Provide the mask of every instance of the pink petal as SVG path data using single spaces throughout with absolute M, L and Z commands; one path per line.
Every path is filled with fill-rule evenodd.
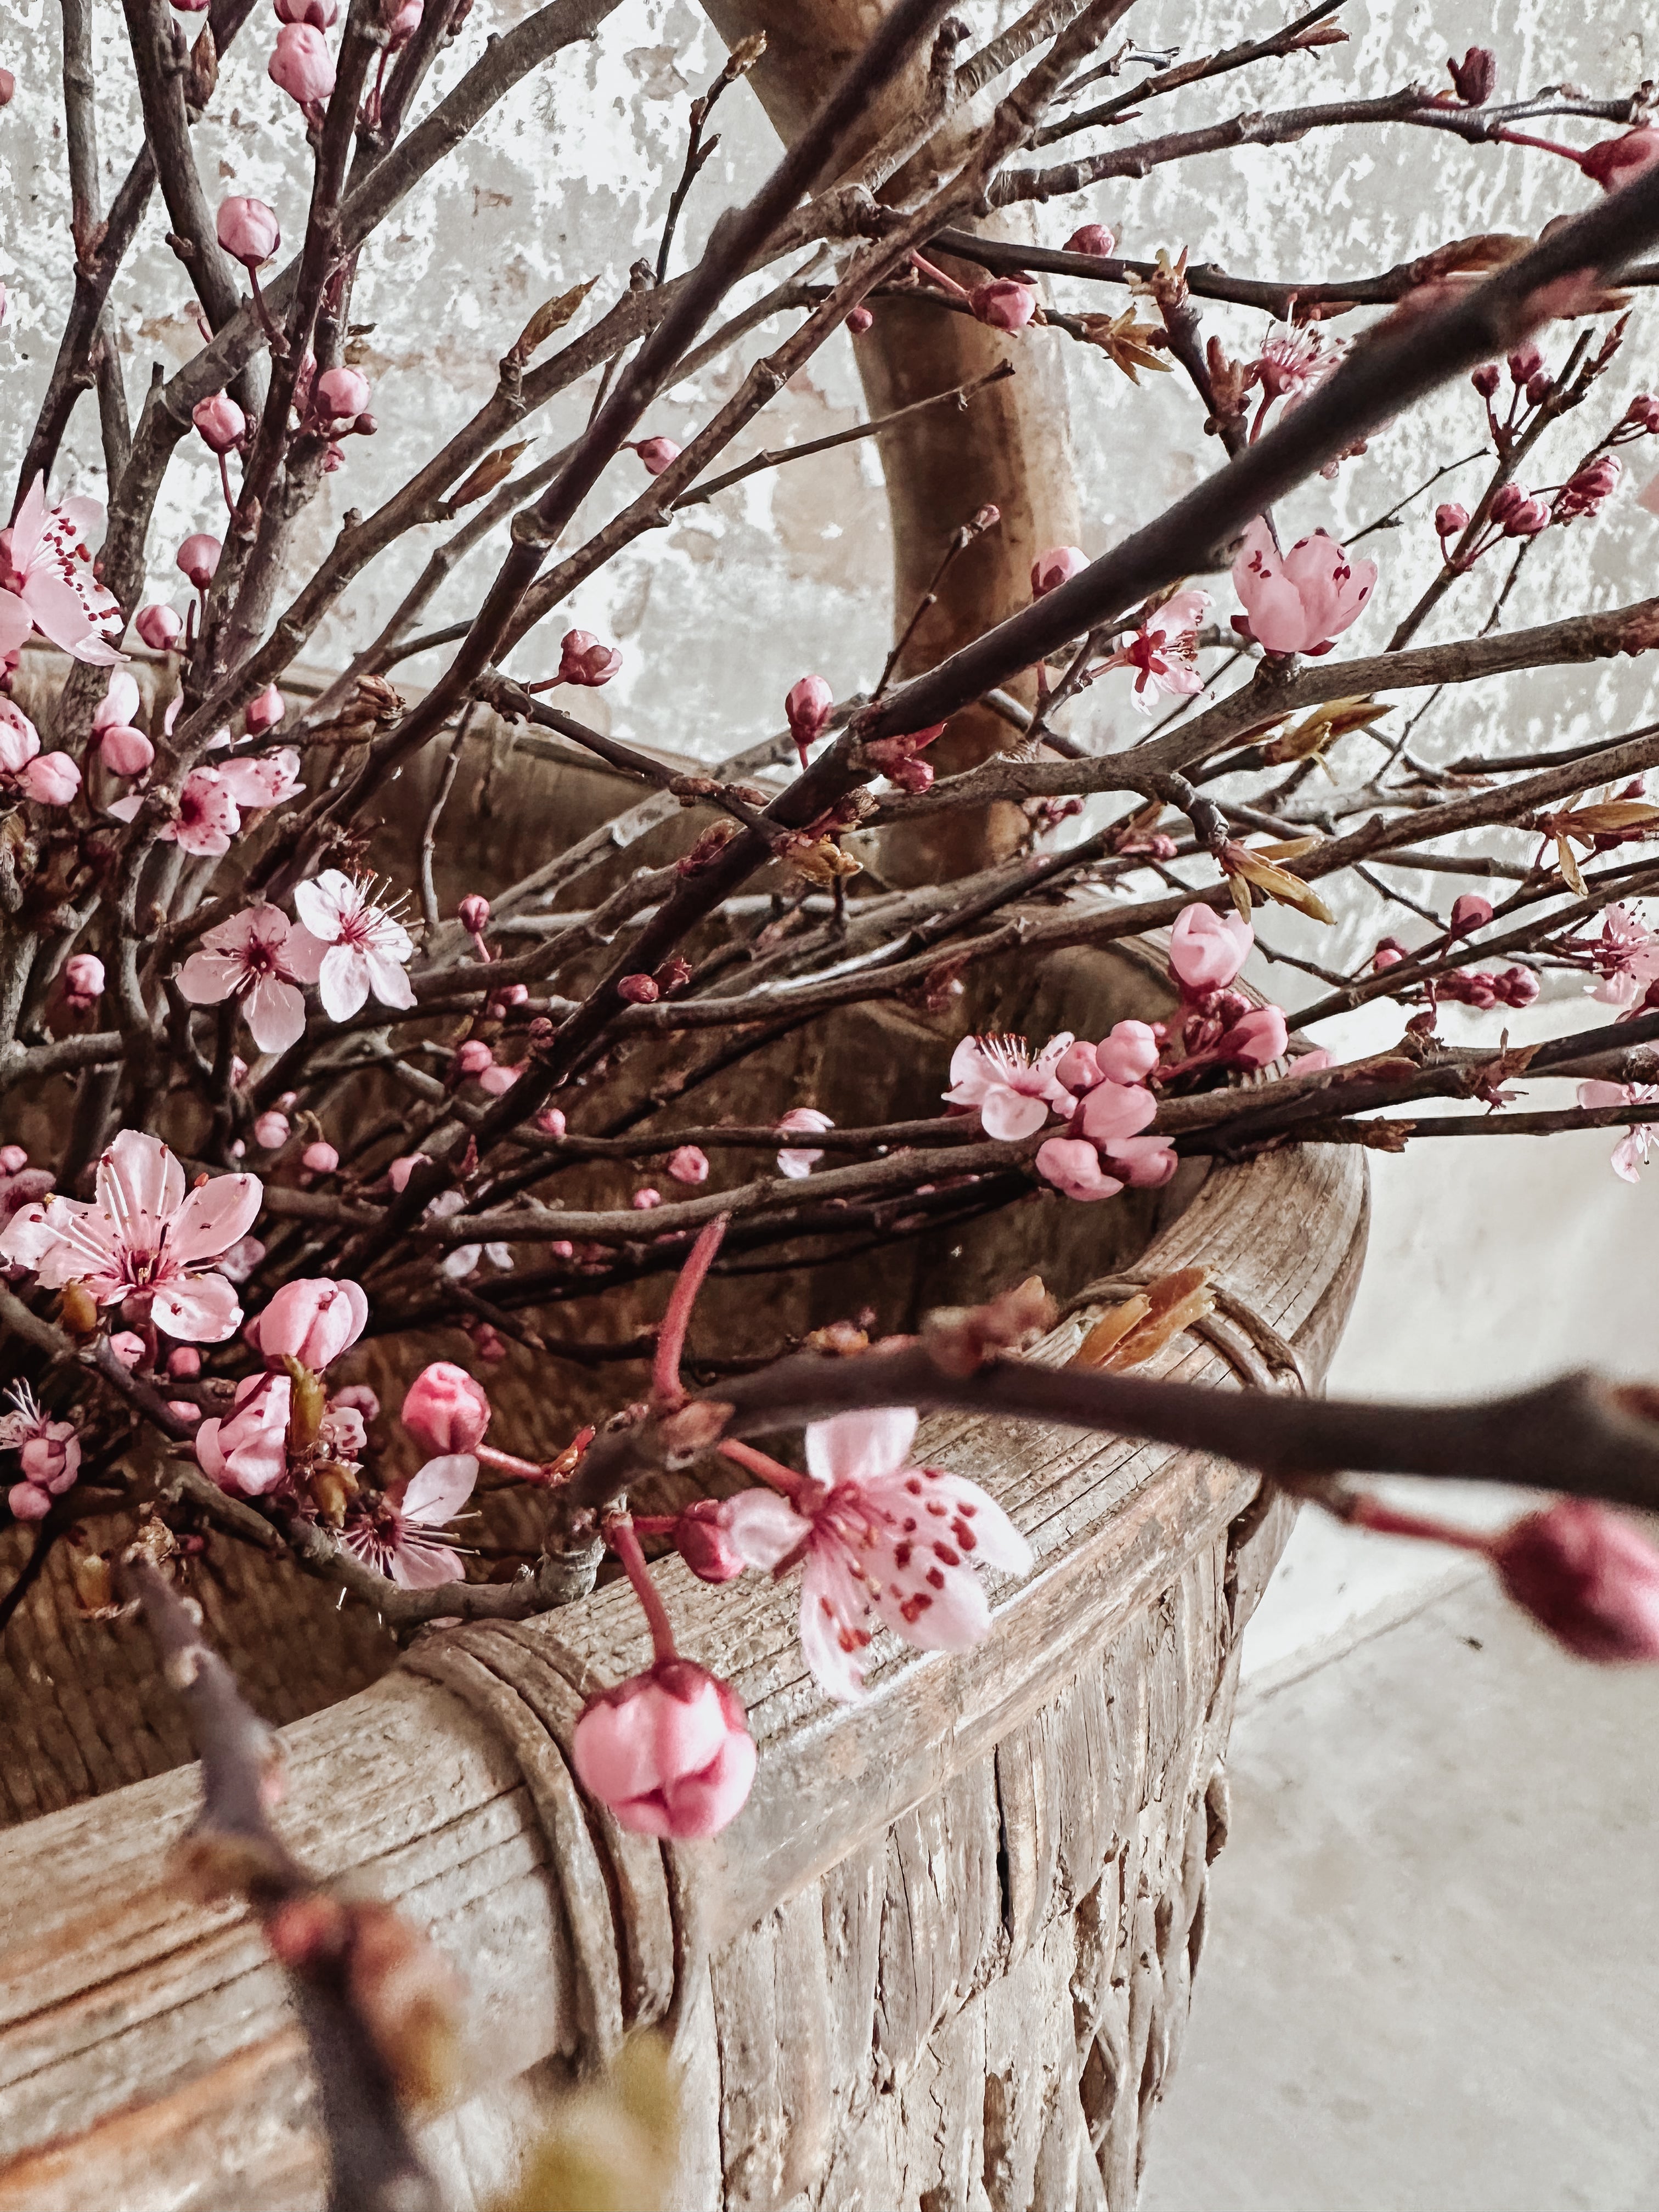
M 812 1675 L 831 1698 L 841 1703 L 854 1702 L 863 1691 L 862 1653 L 868 1641 L 860 1626 L 865 1609 L 862 1592 L 838 1558 L 816 1553 L 808 1560 L 803 1580 L 799 1626 L 803 1654 Z
M 450 1548 L 423 1542 L 416 1545 L 394 1547 L 389 1564 L 391 1578 L 402 1587 L 411 1589 L 434 1588 L 463 1577 L 463 1564 L 459 1555 Z
M 644 1832 L 662 1832 L 676 1838 L 708 1838 L 726 1827 L 748 1798 L 757 1765 L 757 1750 L 751 1736 L 742 1729 L 729 1730 L 718 1754 L 710 1765 L 670 1784 L 665 1792 L 666 1816 L 661 1831 L 648 1827 Z
M 0 589 L 0 655 L 19 650 L 33 632 L 33 625 L 27 609 L 18 596 L 9 590 Z
M 264 1190 L 259 1178 L 246 1174 L 216 1177 L 193 1189 L 178 1210 L 168 1236 L 168 1256 L 180 1264 L 216 1258 L 246 1235 L 258 1214 Z
M 140 1131 L 123 1129 L 116 1135 L 100 1160 L 96 1180 L 97 1203 L 104 1212 L 118 1220 L 124 1212 L 140 1212 L 159 1222 L 175 1213 L 185 1195 L 185 1179 L 183 1167 L 160 1138 Z
M 1027 1096 L 1002 1085 L 994 1085 L 987 1089 L 980 1108 L 982 1127 L 988 1136 L 998 1140 L 1013 1140 L 1036 1133 L 1048 1119 L 1048 1108 L 1045 1097 Z
M 327 950 L 319 966 L 319 988 L 323 1006 L 331 1019 L 340 1023 L 351 1018 L 363 1006 L 369 992 L 369 975 L 367 963 L 360 951 L 337 943 Z
M 222 1275 L 207 1273 L 184 1277 L 155 1291 L 153 1311 L 157 1326 L 171 1336 L 193 1342 L 222 1342 L 232 1336 L 243 1316 L 233 1287 Z
M 769 1490 L 758 1488 L 738 1494 L 729 1501 L 730 1520 L 728 1532 L 732 1547 L 749 1566 L 769 1571 L 793 1553 L 811 1534 L 811 1523 L 799 1515 L 785 1498 Z
M 304 1033 L 306 1019 L 303 994 L 293 985 L 267 974 L 260 978 L 247 996 L 243 1010 L 251 1035 L 262 1053 L 280 1053 L 295 1043 Z
M 441 1526 L 450 1522 L 472 1493 L 477 1478 L 478 1462 L 471 1455 L 446 1455 L 428 1461 L 408 1482 L 398 1510 L 404 1520 L 428 1527 Z
M 72 586 L 56 573 L 37 572 L 28 577 L 21 597 L 36 625 L 49 640 L 79 660 L 94 665 L 108 665 L 121 663 L 126 657 L 106 642 L 88 617 L 80 597 Z
M 884 1576 L 882 1594 L 875 1601 L 876 1614 L 902 1639 L 920 1650 L 966 1651 L 983 1641 L 991 1626 L 989 1605 L 981 1583 L 970 1568 L 939 1569 L 943 1587 L 931 1587 L 925 1579 L 926 1557 L 919 1547 L 908 1571 L 888 1580 L 890 1560 L 876 1567 Z
M 805 1431 L 805 1455 L 808 1468 L 814 1478 L 829 1485 L 872 1480 L 905 1465 L 918 1425 L 918 1414 L 913 1407 L 855 1409 L 808 1425 Z
M 300 984 L 315 984 L 319 979 L 321 964 L 329 946 L 303 927 L 289 927 L 282 942 L 281 959 L 283 966 L 293 981 Z
M 392 1008 L 409 1009 L 416 1004 L 415 994 L 404 968 L 396 961 L 368 948 L 363 955 L 374 994 L 380 1002 Z
M 303 881 L 295 887 L 295 908 L 301 924 L 326 945 L 334 945 L 339 937 L 342 915 L 356 903 L 351 881 L 339 870 L 325 870 L 317 878 Z
M 190 957 L 175 977 L 181 994 L 194 1005 L 216 1004 L 233 994 L 243 981 L 246 963 L 234 954 L 202 951 Z

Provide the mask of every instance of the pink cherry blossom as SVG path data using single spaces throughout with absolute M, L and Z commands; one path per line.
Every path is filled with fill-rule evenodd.
M 282 1285 L 262 1312 L 247 1323 L 243 1338 L 273 1367 L 289 1357 L 319 1373 L 356 1343 L 367 1322 L 369 1304 L 361 1286 L 350 1279 L 299 1279 Z
M 416 1001 L 404 967 L 415 950 L 411 939 L 392 908 L 382 906 L 373 897 L 373 880 L 331 869 L 295 888 L 295 911 L 306 929 L 325 947 L 317 979 L 325 1011 L 336 1023 L 348 1019 L 361 1009 L 371 992 L 380 1003 L 396 1008 L 410 1008 Z
M 283 23 L 266 68 L 269 78 L 303 107 L 328 99 L 335 86 L 335 67 L 320 32 L 309 22 Z
M 222 456 L 235 449 L 246 434 L 247 424 L 242 409 L 222 392 L 198 402 L 192 410 L 192 422 L 211 453 Z
M 281 231 L 273 210 L 262 200 L 248 196 L 230 196 L 221 203 L 215 226 L 219 244 L 227 253 L 249 269 L 256 268 L 270 259 L 281 244 Z
M 142 642 L 152 651 L 160 653 L 172 651 L 182 635 L 185 626 L 183 620 L 172 607 L 163 603 L 150 603 L 139 610 L 135 620 L 135 628 Z
M 400 1419 L 423 1449 L 436 1456 L 476 1452 L 486 1431 L 492 1413 L 486 1391 L 465 1370 L 447 1361 L 430 1363 L 417 1375 L 404 1395 Z
M 96 955 L 78 953 L 70 956 L 64 964 L 63 974 L 66 1004 L 75 1012 L 87 1012 L 95 1004 L 106 988 L 106 973 L 103 963 Z
M 1062 546 L 1042 552 L 1032 564 L 1031 584 L 1034 597 L 1042 598 L 1090 566 L 1088 556 L 1075 546 Z
M 356 416 L 367 408 L 371 391 L 367 379 L 358 370 L 347 367 L 337 367 L 324 373 L 315 380 L 314 393 L 319 412 L 326 419 L 341 420 Z
M 1262 1067 L 1279 1058 L 1286 1048 L 1287 1030 L 1285 1012 L 1275 1006 L 1252 1008 L 1227 1027 L 1217 1048 L 1224 1059 L 1245 1067 Z
M 338 1150 L 325 1139 L 315 1139 L 306 1146 L 301 1154 L 301 1165 L 313 1173 L 327 1175 L 335 1172 L 339 1164 Z
M 158 1326 L 170 1336 L 200 1342 L 221 1342 L 231 1335 L 242 1317 L 233 1291 L 222 1274 L 204 1271 L 247 1233 L 259 1208 L 263 1185 L 246 1173 L 203 1180 L 186 1194 L 184 1170 L 160 1138 L 125 1129 L 116 1136 L 98 1163 L 95 1200 L 88 1204 L 62 1197 L 22 1209 L 0 1238 L 0 1256 L 35 1269 L 48 1289 L 82 1280 L 100 1305 L 131 1298 L 148 1304 Z
M 985 1133 L 998 1140 L 1012 1140 L 1034 1133 L 1047 1121 L 1051 1107 L 1070 1108 L 1070 1097 L 1055 1079 L 1055 1066 L 1073 1040 L 1069 1031 L 1051 1039 L 1033 1060 L 1024 1039 L 1015 1036 L 963 1037 L 955 1049 L 950 1066 L 951 1087 L 942 1094 L 949 1103 L 978 1109 Z
M 61 752 L 40 753 L 39 736 L 29 720 L 9 697 L 0 695 L 0 784 L 12 797 L 21 797 L 47 806 L 70 804 L 81 786 L 80 770 L 70 755 Z
M 1132 697 L 1137 709 L 1150 713 L 1160 696 L 1194 696 L 1204 689 L 1199 671 L 1197 626 L 1212 603 L 1209 594 L 1197 589 L 1176 592 L 1142 624 L 1128 645 L 1114 653 L 1102 665 L 1105 669 L 1132 666 L 1137 670 Z
M 1089 1091 L 1081 1103 L 1079 1125 L 1083 1135 L 1103 1147 L 1137 1135 L 1155 1118 L 1158 1103 L 1152 1093 L 1143 1086 L 1106 1081 Z
M 726 1827 L 750 1796 L 757 1756 L 741 1702 L 728 1683 L 677 1654 L 659 1659 L 647 1671 L 591 1698 L 577 1723 L 571 1742 L 572 1761 L 583 1788 L 610 1808 L 620 1826 L 632 1832 L 662 1838 L 708 1838 Z
M 297 778 L 301 758 L 296 749 L 282 747 L 270 752 L 225 760 L 217 771 L 221 784 L 240 810 L 260 812 L 283 803 L 304 788 Z
M 917 1467 L 909 1460 L 918 1424 L 914 1408 L 851 1411 L 806 1427 L 805 1449 L 810 1478 L 791 1501 L 762 1489 L 731 1499 L 731 1536 L 734 1547 L 753 1566 L 775 1571 L 805 1556 L 799 1632 L 808 1667 L 830 1696 L 846 1702 L 860 1694 L 871 1613 L 907 1642 L 922 1650 L 963 1651 L 983 1639 L 990 1626 L 989 1607 L 975 1562 L 1017 1575 L 1030 1571 L 1030 1548 L 999 1504 L 977 1485 L 936 1468 Z
M 1230 985 L 1242 969 L 1255 943 L 1252 927 L 1233 910 L 1218 913 L 1205 906 L 1194 904 L 1182 909 L 1171 931 L 1170 957 L 1170 970 L 1184 992 L 1201 996 Z
M 1376 562 L 1365 558 L 1351 559 L 1343 547 L 1322 530 L 1299 541 L 1281 556 L 1264 519 L 1258 517 L 1251 523 L 1232 569 L 1232 580 L 1245 609 L 1244 617 L 1234 620 L 1271 654 L 1321 653 L 1359 617 L 1371 593 L 1378 574 Z
M 24 497 L 10 530 L 0 532 L 0 657 L 20 648 L 34 629 L 78 660 L 108 666 L 125 658 L 103 633 L 121 619 L 119 604 L 96 578 L 88 539 L 102 533 L 106 513 L 100 503 L 84 498 L 71 498 L 48 511 L 43 475 L 37 475 Z
M 1622 1085 L 1593 1079 L 1577 1085 L 1577 1104 L 1586 1112 L 1659 1103 L 1659 1085 L 1638 1084 Z M 1615 1174 L 1632 1184 L 1639 1181 L 1641 1169 L 1648 1163 L 1657 1124 L 1642 1121 L 1632 1123 L 1626 1135 L 1616 1145 L 1609 1162 Z
M 1104 1148 L 1105 1163 L 1126 1184 L 1134 1188 L 1160 1188 L 1172 1178 L 1179 1164 L 1177 1157 L 1167 1139 L 1155 1135 L 1137 1135 L 1110 1140 Z
M 1124 1188 L 1124 1182 L 1104 1170 L 1097 1148 L 1085 1139 L 1060 1137 L 1048 1139 L 1039 1147 L 1034 1162 L 1037 1170 L 1045 1179 L 1074 1200 L 1091 1201 L 1116 1195 Z
M 263 1149 L 271 1151 L 277 1150 L 286 1144 L 291 1133 L 291 1124 L 286 1113 L 277 1109 L 269 1109 L 255 1117 L 252 1126 L 253 1140 Z
M 142 696 L 137 682 L 125 665 L 111 670 L 104 696 L 94 710 L 92 729 L 98 732 L 111 726 L 132 724 L 142 709 Z
M 303 986 L 316 981 L 325 948 L 304 929 L 294 926 L 276 908 L 261 903 L 205 933 L 202 949 L 187 960 L 177 977 L 180 992 L 193 1004 L 214 1004 L 233 996 L 240 1000 L 251 1035 L 262 1053 L 286 1051 L 304 1033 L 305 1019 Z
M 462 1562 L 457 1552 L 433 1532 L 449 1524 L 471 1497 L 477 1481 L 477 1461 L 468 1454 L 438 1455 L 426 1462 L 407 1482 L 389 1491 L 380 1504 L 347 1520 L 340 1540 L 362 1560 L 405 1589 L 434 1588 L 462 1577 Z
M 835 1125 L 831 1118 L 813 1108 L 795 1108 L 785 1114 L 776 1126 L 779 1135 L 815 1134 L 832 1128 Z M 781 1174 L 790 1179 L 805 1179 L 814 1164 L 823 1157 L 822 1149 L 787 1148 L 778 1152 L 776 1163 Z
M 1257 380 L 1263 392 L 1262 412 L 1276 398 L 1304 398 L 1329 377 L 1347 349 L 1345 340 L 1331 340 L 1317 325 L 1279 324 L 1271 329 L 1255 367 Z
M 193 769 L 185 778 L 179 793 L 178 815 L 162 824 L 157 834 L 162 842 L 176 842 L 183 850 L 200 857 L 218 857 L 227 852 L 241 826 L 240 814 L 231 789 L 216 769 L 204 767 Z M 112 808 L 111 812 L 137 811 L 137 796 Z
M 288 1480 L 287 1438 L 291 1407 L 291 1383 L 285 1372 L 250 1375 L 237 1385 L 231 1414 L 202 1421 L 192 1444 L 200 1467 L 222 1489 L 250 1496 L 265 1495 Z
M 697 1146 L 687 1145 L 676 1148 L 665 1163 L 667 1174 L 676 1181 L 688 1185 L 700 1185 L 708 1178 L 709 1164 L 706 1154 Z
M 1587 988 L 1588 994 L 1605 1004 L 1628 1006 L 1643 995 L 1648 983 L 1659 979 L 1659 941 L 1634 912 L 1621 903 L 1610 904 L 1603 912 L 1601 936 L 1589 947 L 1599 979 Z

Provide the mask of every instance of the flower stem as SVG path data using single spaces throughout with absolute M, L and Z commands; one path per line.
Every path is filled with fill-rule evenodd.
M 545 1470 L 542 1466 L 480 1443 L 473 1447 L 472 1454 L 479 1462 L 521 1480 L 538 1483 L 545 1481 Z
M 680 1364 L 693 1305 L 729 1224 L 730 1215 L 723 1213 L 705 1226 L 696 1240 L 676 1282 L 659 1332 L 652 1372 L 653 1398 L 659 1407 L 672 1409 L 684 1402 L 686 1395 L 680 1376 Z
M 740 1441 L 728 1438 L 721 1441 L 717 1448 L 720 1455 L 748 1470 L 793 1501 L 810 1479 L 787 1468 L 757 1449 Z
M 655 1660 L 660 1662 L 678 1656 L 670 1622 L 651 1577 L 631 1518 L 624 1514 L 608 1517 L 605 1526 L 605 1538 L 622 1565 L 644 1613 L 651 1633 Z

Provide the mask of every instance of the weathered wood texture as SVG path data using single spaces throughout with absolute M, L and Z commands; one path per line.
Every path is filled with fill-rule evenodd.
M 716 1844 L 661 1851 L 623 1838 L 575 1792 L 562 1752 L 584 1685 L 635 1669 L 647 1645 L 627 1593 L 610 1587 L 550 1620 L 432 1635 L 396 1674 L 287 1729 L 289 1840 L 319 1869 L 362 1876 L 426 1924 L 471 1980 L 478 2094 L 428 2130 L 428 2146 L 457 2206 L 468 2207 L 512 2161 L 541 2093 L 648 2021 L 669 2021 L 689 2064 L 684 2212 L 921 2203 L 927 2207 L 1130 2206 L 1146 2113 L 1174 2060 L 1203 1928 L 1205 1855 L 1225 1826 L 1219 1779 L 1242 1628 L 1287 1531 L 1285 1510 L 1253 1512 L 1254 1480 L 1233 1467 L 1155 1447 L 943 1417 L 923 1431 L 930 1456 L 991 1486 L 1033 1542 L 1034 1573 L 996 1591 L 994 1635 L 960 1657 L 881 1648 L 862 1706 L 830 1708 L 801 1665 L 792 1589 L 751 1577 L 717 1592 L 672 1565 L 656 1570 L 684 1645 L 733 1677 L 763 1751 L 751 1803 Z M 235 2204 L 244 2212 L 312 2212 L 322 2188 L 302 2057 L 277 1973 L 242 1915 L 184 1903 L 161 1880 L 162 1855 L 191 1816 L 196 1776 L 186 1768 L 14 1828 L 0 1846 L 0 2212 L 55 2212 L 68 2201 L 147 2212 Z M 1364 1246 L 1364 1164 L 1352 1151 L 1307 1151 L 1218 1170 L 1146 1257 L 1157 1268 L 1204 1259 L 1322 1374 L 1347 1311 Z M 1182 1338 L 1162 1356 L 1165 1370 L 1233 1387 L 1212 1348 Z M 1067 1357 L 1097 1309 L 1086 1305 L 1052 1335 L 1045 1356 Z

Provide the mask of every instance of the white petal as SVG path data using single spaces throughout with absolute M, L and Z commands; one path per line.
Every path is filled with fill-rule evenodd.
M 731 1499 L 728 1532 L 732 1546 L 749 1566 L 770 1571 L 811 1535 L 811 1523 L 797 1513 L 786 1499 L 769 1489 L 759 1487 L 739 1493 Z
M 360 952 L 354 948 L 335 944 L 326 952 L 321 963 L 319 979 L 319 994 L 325 1011 L 332 1021 L 342 1022 L 351 1018 L 363 1006 L 368 994 L 369 981 L 367 964 Z
M 409 1481 L 398 1509 L 404 1519 L 425 1526 L 441 1526 L 449 1522 L 471 1497 L 477 1479 L 478 1462 L 471 1455 L 446 1455 L 427 1462 Z
M 917 1411 L 908 1407 L 856 1409 L 806 1426 L 805 1455 L 809 1470 L 816 1479 L 829 1485 L 874 1480 L 905 1465 L 918 1425 Z

